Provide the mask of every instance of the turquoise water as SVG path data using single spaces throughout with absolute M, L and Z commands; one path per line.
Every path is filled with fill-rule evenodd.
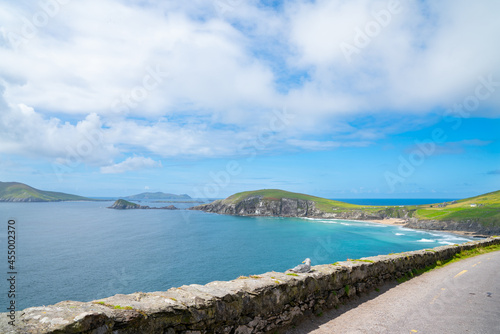
M 17 237 L 17 309 L 52 304 L 65 300 L 88 301 L 121 293 L 160 291 L 185 284 L 203 284 L 216 280 L 230 280 L 242 275 L 258 274 L 274 270 L 283 271 L 297 265 L 307 257 L 311 258 L 313 265 L 331 263 L 346 259 L 435 247 L 440 245 L 466 242 L 470 239 L 444 233 L 419 231 L 364 222 L 286 218 L 240 217 L 211 214 L 196 211 L 144 210 L 131 210 L 123 211 L 107 209 L 113 202 L 64 202 L 60 203 L 0 203 L 3 222 L 2 226 L 0 253 L 5 255 L 0 268 L 5 277 L 7 272 L 6 247 L 7 218 L 16 219 Z M 6 306 L 8 288 L 6 279 L 2 279 L 0 304 Z M 193 204 L 175 204 L 179 207 L 187 207 Z

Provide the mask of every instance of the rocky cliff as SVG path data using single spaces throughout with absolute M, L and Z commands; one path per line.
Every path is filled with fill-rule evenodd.
M 221 214 L 248 216 L 267 216 L 290 217 L 326 218 L 335 219 L 354 219 L 358 220 L 383 219 L 388 215 L 383 211 L 373 213 L 360 210 L 340 210 L 337 212 L 325 212 L 319 209 L 315 201 L 293 198 L 281 198 L 277 199 L 269 198 L 258 195 L 245 198 L 239 201 L 218 200 L 211 203 L 197 206 L 190 209 Z

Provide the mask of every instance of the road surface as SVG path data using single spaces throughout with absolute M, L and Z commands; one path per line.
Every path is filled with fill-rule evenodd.
M 340 307 L 336 310 L 326 312 L 320 317 L 306 320 L 293 329 L 288 330 L 286 334 L 367 333 L 469 333 L 477 334 L 486 333 L 500 334 L 500 250 L 459 261 L 438 269 L 433 270 L 399 285 L 393 284 L 387 285 L 375 292 Z

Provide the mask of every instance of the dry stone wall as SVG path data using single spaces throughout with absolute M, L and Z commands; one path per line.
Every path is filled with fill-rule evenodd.
M 438 247 L 430 250 L 422 250 L 390 255 L 383 255 L 326 265 L 313 266 L 311 273 L 290 275 L 274 272 L 248 277 L 243 277 L 230 281 L 217 281 L 202 285 L 188 285 L 162 292 L 142 293 L 115 296 L 87 303 L 68 301 L 49 306 L 29 308 L 16 313 L 16 327 L 9 325 L 8 313 L 1 313 L 0 333 L 85 333 L 89 334 L 184 333 L 265 333 L 278 331 L 297 322 L 303 317 L 332 308 L 351 299 L 359 294 L 369 292 L 387 281 L 391 281 L 406 275 L 413 270 L 421 269 L 434 264 L 438 261 L 446 261 L 463 250 L 500 244 L 500 238 L 496 237 L 459 245 Z

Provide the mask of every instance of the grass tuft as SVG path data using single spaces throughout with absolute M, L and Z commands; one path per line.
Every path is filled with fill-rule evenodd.
M 354 262 L 364 262 L 369 263 L 373 263 L 375 262 L 371 260 L 361 259 L 357 259 L 355 260 L 351 260 Z

